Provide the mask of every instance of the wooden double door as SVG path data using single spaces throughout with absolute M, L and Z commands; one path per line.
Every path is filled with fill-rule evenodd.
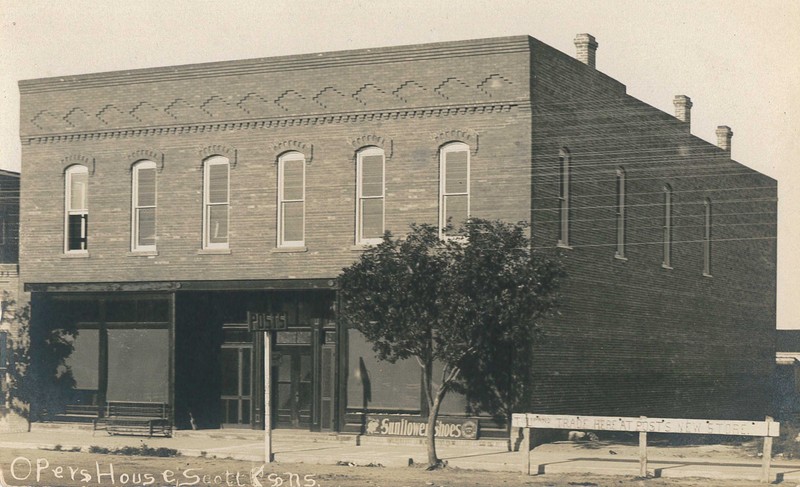
M 311 424 L 313 389 L 313 371 L 312 350 L 310 346 L 277 346 L 274 352 L 272 375 L 273 387 L 272 410 L 273 422 L 274 427 L 310 429 Z

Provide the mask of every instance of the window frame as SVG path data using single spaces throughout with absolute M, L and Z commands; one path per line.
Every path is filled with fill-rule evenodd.
M 356 173 L 356 215 L 355 238 L 355 245 L 374 245 L 382 242 L 382 237 L 365 238 L 363 235 L 363 202 L 366 200 L 381 200 L 381 235 L 385 232 L 386 226 L 385 226 L 386 164 L 385 150 L 374 146 L 361 149 L 357 152 Z M 381 155 L 381 192 L 380 196 L 363 196 L 363 158 L 369 156 L 376 156 Z
M 306 216 L 305 212 L 306 208 L 305 202 L 306 198 L 306 159 L 304 154 L 296 151 L 291 151 L 280 155 L 278 159 L 277 200 L 277 242 L 276 244 L 278 248 L 301 248 L 305 247 L 305 228 Z M 286 162 L 300 161 L 302 169 L 302 198 L 289 200 L 284 199 L 285 185 L 284 171 Z M 285 226 L 285 203 L 299 202 L 302 203 L 302 240 L 285 240 L 284 236 Z
M 626 259 L 626 185 L 626 173 L 623 167 L 616 168 L 616 201 L 615 205 L 616 217 L 616 246 L 615 257 L 619 259 Z
M 140 227 L 140 210 L 145 209 L 153 209 L 154 213 L 154 238 L 157 242 L 157 221 L 158 190 L 157 166 L 155 162 L 150 160 L 139 160 L 132 167 L 132 209 L 131 222 L 132 226 L 131 233 L 131 252 L 153 252 L 157 250 L 157 243 L 150 245 L 139 245 Z M 139 202 L 139 171 L 144 169 L 150 169 L 154 170 L 153 190 L 153 205 L 141 205 Z
M 230 161 L 227 157 L 216 155 L 205 159 L 203 162 L 203 228 L 202 249 L 229 249 L 230 233 Z M 227 177 L 226 200 L 224 203 L 217 202 L 215 203 L 210 202 L 210 167 L 215 165 L 225 165 L 227 170 Z M 225 242 L 210 242 L 210 217 L 211 209 L 218 206 L 226 206 L 226 215 L 227 233 Z
M 468 144 L 458 141 L 454 141 L 441 146 L 439 152 L 439 238 L 461 238 L 465 236 L 456 234 L 452 235 L 447 235 L 445 231 L 447 226 L 447 198 L 450 196 L 466 196 L 466 221 L 470 218 L 471 214 L 471 149 Z M 466 187 L 466 191 L 458 193 L 446 193 L 447 184 L 446 173 L 446 159 L 448 154 L 454 152 L 465 152 L 467 156 Z M 454 230 L 458 230 L 457 226 Z
M 710 198 L 705 198 L 703 203 L 704 205 L 704 226 L 703 245 L 703 275 L 710 278 L 712 275 L 712 258 L 711 254 L 712 250 L 712 221 L 713 217 L 712 208 L 712 203 Z
M 64 219 L 64 253 L 67 255 L 88 255 L 88 221 L 89 207 L 88 203 L 89 193 L 89 172 L 88 167 L 78 164 L 66 168 L 65 173 L 65 196 Z M 86 175 L 86 185 L 84 189 L 84 208 L 78 209 L 72 208 L 73 178 L 78 174 Z M 83 248 L 75 249 L 70 249 L 70 216 L 81 216 L 80 240 Z
M 559 203 L 559 225 L 557 246 L 568 248 L 570 247 L 570 214 L 571 198 L 570 194 L 571 166 L 571 157 L 570 153 L 566 148 L 562 148 L 559 152 L 559 193 L 558 197 Z
M 673 216 L 673 192 L 672 187 L 668 184 L 663 185 L 664 203 L 664 208 L 662 232 L 663 245 L 662 250 L 662 267 L 670 269 L 672 268 Z

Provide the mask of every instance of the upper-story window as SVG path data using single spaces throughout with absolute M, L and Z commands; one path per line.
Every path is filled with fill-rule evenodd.
M 570 166 L 571 164 L 569 152 L 565 149 L 561 149 L 559 155 L 559 232 L 558 245 L 563 246 L 570 246 L 569 234 L 570 220 L 569 216 L 570 210 Z
M 357 196 L 356 219 L 356 244 L 371 244 L 380 242 L 384 231 L 384 208 L 385 186 L 384 172 L 385 168 L 385 158 L 383 149 L 372 147 L 357 152 Z
M 706 198 L 704 201 L 704 226 L 703 249 L 703 274 L 707 276 L 711 276 L 711 270 L 712 266 L 711 257 L 712 219 L 712 207 L 710 198 Z
M 673 197 L 671 185 L 667 184 L 663 187 L 664 201 L 663 230 L 663 256 L 662 265 L 667 268 L 671 267 L 672 234 L 672 215 Z
M 229 159 L 221 156 L 212 156 L 204 161 L 204 202 L 203 225 L 203 248 L 210 249 L 224 249 L 229 247 L 229 199 L 230 187 L 229 183 L 230 169 Z
M 144 160 L 138 162 L 133 166 L 132 175 L 132 251 L 156 251 L 156 165 L 154 161 Z
M 616 251 L 615 256 L 618 258 L 625 258 L 626 232 L 625 226 L 626 224 L 626 174 L 623 168 L 618 168 L 616 172 Z
M 84 253 L 88 251 L 88 168 L 81 165 L 74 165 L 67 169 L 65 175 L 65 253 Z
M 301 247 L 305 246 L 304 235 L 305 188 L 305 156 L 298 152 L 289 152 L 279 157 L 278 166 L 278 247 Z
M 470 209 L 470 150 L 468 145 L 459 142 L 455 142 L 443 146 L 440 151 L 440 235 L 458 235 L 461 228 L 469 217 Z M 448 232 L 447 228 L 448 224 L 452 225 L 452 229 Z

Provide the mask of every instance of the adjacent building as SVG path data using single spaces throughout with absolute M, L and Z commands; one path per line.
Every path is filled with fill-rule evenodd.
M 0 170 L 0 411 L 4 411 L 7 405 L 8 395 L 8 370 L 11 365 L 11 350 L 12 338 L 16 330 L 12 324 L 20 289 L 18 262 L 18 255 L 19 243 L 18 239 L 19 217 L 19 191 L 20 175 L 16 172 L 5 170 Z M 0 430 L 4 426 L 0 422 Z
M 547 324 L 541 346 L 533 352 L 531 411 L 556 413 L 736 418 L 759 418 L 768 413 L 774 364 L 776 233 L 776 181 L 730 159 L 732 130 L 721 125 L 716 146 L 690 134 L 691 99 L 675 97 L 676 115 L 664 113 L 626 94 L 626 86 L 595 69 L 596 40 L 584 33 L 576 37 L 577 59 L 527 36 L 348 51 L 49 78 L 21 82 L 22 194 L 21 269 L 26 291 L 30 292 L 34 329 L 64 328 L 75 331 L 68 365 L 76 385 L 65 402 L 102 408 L 107 401 L 166 402 L 178 427 L 263 427 L 263 337 L 247 332 L 247 311 L 269 313 L 288 327 L 273 334 L 273 421 L 277 427 L 363 433 L 366 414 L 424 414 L 418 365 L 378 363 L 368 342 L 338 324 L 336 276 L 388 230 L 401 235 L 412 222 L 442 224 L 471 216 L 532 222 L 532 245 L 562 251 L 568 272 L 560 315 Z M 470 415 L 463 399 L 453 395 L 443 410 L 453 416 Z M 498 424 L 480 417 L 480 430 L 489 435 Z

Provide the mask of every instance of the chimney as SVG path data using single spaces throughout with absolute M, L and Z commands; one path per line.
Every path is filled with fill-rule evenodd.
M 716 130 L 717 138 L 718 140 L 717 145 L 729 154 L 730 154 L 731 150 L 731 141 L 733 133 L 730 127 L 726 126 L 718 126 Z
M 598 44 L 593 36 L 587 33 L 577 34 L 574 40 L 574 43 L 576 47 L 576 58 L 580 61 L 592 68 L 595 68 L 596 51 Z
M 675 107 L 675 117 L 686 124 L 687 131 L 690 131 L 691 117 L 691 109 L 693 105 L 690 98 L 685 95 L 676 95 L 674 98 L 673 103 Z

